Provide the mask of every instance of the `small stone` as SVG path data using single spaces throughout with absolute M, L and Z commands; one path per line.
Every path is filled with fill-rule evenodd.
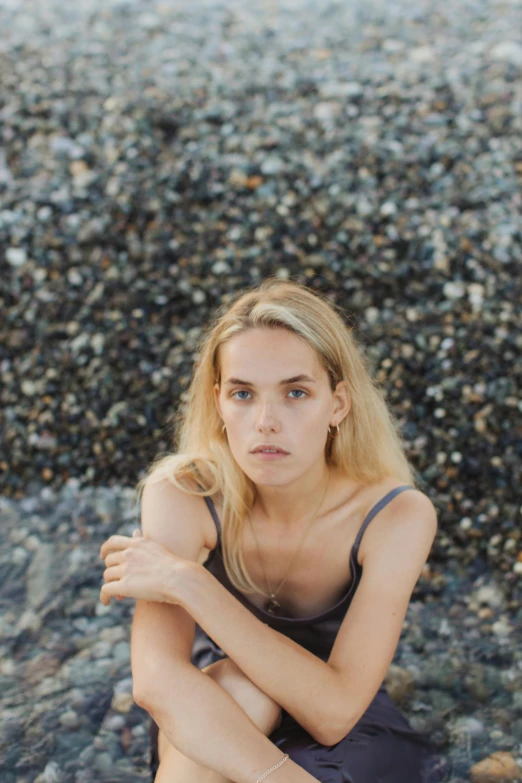
M 129 726 L 124 726 L 121 732 L 120 739 L 121 746 L 126 753 L 128 752 L 132 745 L 133 739 L 133 735 Z
M 365 317 L 368 323 L 375 323 L 378 321 L 380 313 L 379 309 L 374 307 L 370 307 L 365 310 Z
M 115 683 L 114 688 L 114 693 L 124 693 L 131 694 L 133 687 L 133 681 L 132 677 L 127 677 Z
M 61 725 L 68 729 L 75 729 L 79 727 L 80 723 L 79 717 L 77 713 L 73 710 L 68 710 L 62 713 L 59 718 Z
M 9 658 L 5 659 L 0 659 L 0 674 L 2 674 L 11 677 L 16 673 L 17 669 L 17 664 L 13 660 Z
M 110 753 L 105 751 L 96 755 L 94 761 L 94 765 L 104 776 L 112 770 L 113 766 L 113 761 Z
M 455 281 L 449 281 L 444 284 L 443 289 L 444 296 L 448 299 L 458 299 L 463 297 L 466 293 L 466 288 L 464 283 Z
M 224 261 L 217 261 L 212 265 L 211 269 L 213 273 L 217 275 L 226 274 L 230 273 L 231 269 L 229 265 Z
M 513 632 L 513 628 L 506 616 L 502 616 L 499 620 L 492 624 L 491 628 L 494 634 L 499 637 L 504 638 L 509 636 Z
M 381 215 L 387 217 L 396 214 L 397 210 L 397 207 L 395 203 L 390 201 L 385 201 L 381 206 L 379 211 Z
M 469 771 L 471 783 L 509 783 L 519 781 L 522 776 L 522 770 L 516 762 L 511 753 L 504 751 L 498 751 L 491 754 L 488 758 L 484 759 L 471 767 Z
M 36 633 L 40 631 L 42 625 L 42 621 L 32 608 L 27 608 L 20 616 L 16 625 L 16 629 L 18 633 L 29 630 L 34 633 Z
M 40 541 L 27 571 L 27 598 L 30 608 L 35 609 L 39 607 L 47 597 L 52 590 L 55 582 L 55 554 L 56 548 L 52 544 Z M 30 542 L 26 542 L 27 547 Z
M 138 18 L 137 22 L 143 29 L 150 30 L 160 29 L 163 24 L 161 18 L 151 13 L 142 13 Z
M 421 63 L 424 62 L 432 62 L 435 58 L 435 53 L 432 47 L 428 46 L 421 46 L 419 47 L 415 47 L 409 50 L 408 54 L 409 58 L 415 62 Z
M 479 603 L 487 604 L 489 606 L 493 608 L 500 608 L 504 603 L 504 598 L 501 590 L 496 585 L 484 585 L 476 590 L 474 596 Z
M 326 82 L 320 85 L 320 92 L 324 97 L 333 98 L 352 98 L 360 96 L 363 92 L 363 88 L 361 84 L 357 82 Z
M 63 778 L 63 774 L 58 764 L 54 761 L 49 761 L 42 772 L 34 778 L 34 783 L 62 783 Z
M 124 713 L 128 713 L 133 707 L 135 703 L 134 699 L 131 693 L 115 693 L 111 703 L 111 707 L 118 712 Z
M 284 166 L 283 161 L 277 157 L 271 156 L 264 159 L 260 166 L 261 172 L 265 175 L 275 175 L 280 173 Z
M 484 735 L 486 730 L 483 722 L 471 716 L 464 716 L 457 719 L 451 729 L 458 735 L 465 735 L 476 738 Z
M 388 669 L 385 679 L 386 688 L 390 696 L 397 705 L 401 705 L 406 699 L 415 689 L 415 679 L 411 672 L 395 664 L 391 664 Z
M 124 728 L 125 724 L 125 718 L 121 715 L 109 715 L 104 721 L 104 728 L 110 731 L 116 732 L 120 731 Z
M 313 114 L 318 120 L 327 122 L 334 119 L 339 114 L 341 106 L 338 102 L 320 101 L 313 106 Z
M 516 41 L 502 41 L 491 48 L 490 55 L 492 58 L 506 61 L 518 66 L 522 66 L 522 45 Z
M 49 145 L 51 152 L 59 156 L 67 156 L 72 159 L 79 158 L 85 154 L 85 149 L 79 144 L 72 139 L 66 136 L 56 136 L 51 139 Z
M 115 644 L 112 650 L 112 656 L 115 660 L 120 661 L 126 661 L 130 660 L 130 645 L 128 641 L 122 640 Z
M 366 217 L 374 213 L 375 208 L 365 196 L 362 196 L 357 199 L 355 207 L 358 215 L 362 217 Z
M 233 169 L 230 173 L 228 178 L 228 182 L 231 187 L 240 188 L 246 187 L 248 182 L 248 175 L 244 171 L 237 169 Z
M 25 249 L 21 248 L 10 247 L 6 250 L 5 254 L 5 258 L 9 265 L 13 267 L 19 267 L 27 262 L 27 253 Z
M 21 389 L 24 395 L 29 396 L 34 396 L 37 392 L 37 384 L 30 380 L 26 379 L 21 382 Z
M 39 208 L 36 214 L 37 219 L 41 221 L 41 222 L 45 222 L 49 220 L 52 216 L 53 212 L 50 206 L 44 206 Z

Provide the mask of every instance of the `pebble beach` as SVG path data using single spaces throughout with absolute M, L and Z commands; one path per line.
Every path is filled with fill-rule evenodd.
M 84 0 L 75 7 L 49 0 L 32 4 L 0 0 L 0 783 L 149 783 L 149 715 L 132 700 L 129 635 L 134 601 L 99 602 L 103 568 L 98 548 L 114 532 L 130 536 L 140 520 L 134 487 L 156 455 L 172 450 L 173 416 L 183 401 L 203 327 L 238 291 L 271 276 L 302 281 L 341 307 L 367 353 L 399 424 L 421 488 L 437 507 L 440 528 L 427 564 L 415 589 L 387 681 L 389 692 L 413 725 L 436 741 L 441 757 L 432 783 L 522 783 L 522 330 L 522 6 L 519 0 L 348 2 L 196 0 L 189 4 L 133 0 Z

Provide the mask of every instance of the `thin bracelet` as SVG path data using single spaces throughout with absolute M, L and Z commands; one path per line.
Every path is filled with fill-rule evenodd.
M 261 775 L 256 782 L 256 783 L 260 783 L 262 781 L 273 771 L 279 767 L 289 758 L 289 754 L 285 754 L 281 760 L 276 764 L 270 768 Z

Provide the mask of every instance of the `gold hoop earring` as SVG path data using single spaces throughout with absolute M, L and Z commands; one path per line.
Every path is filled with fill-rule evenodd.
M 339 426 L 337 425 L 335 425 L 336 429 L 336 434 L 334 435 L 331 431 L 330 427 L 332 426 L 330 425 L 329 424 L 328 431 L 329 435 L 333 438 L 335 438 L 338 436 L 339 432 Z
M 226 425 L 223 425 L 221 429 L 223 435 L 225 433 L 226 429 Z

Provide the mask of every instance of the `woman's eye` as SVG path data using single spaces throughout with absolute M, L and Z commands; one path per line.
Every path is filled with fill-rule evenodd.
M 250 393 L 245 390 L 238 390 L 232 394 L 232 398 L 233 397 L 237 394 L 246 393 Z M 239 398 L 242 399 L 246 399 L 244 398 Z
M 246 390 L 238 390 L 232 394 L 232 397 L 235 397 L 235 395 L 242 394 L 249 394 L 251 393 Z M 300 393 L 301 395 L 305 395 L 307 394 L 304 390 L 298 389 L 294 389 L 289 392 L 289 394 L 293 394 L 295 392 Z M 241 398 L 235 398 L 241 400 L 245 400 L 248 398 L 244 397 L 239 397 Z M 300 397 L 294 397 L 294 399 L 302 399 L 302 396 L 298 396 Z

